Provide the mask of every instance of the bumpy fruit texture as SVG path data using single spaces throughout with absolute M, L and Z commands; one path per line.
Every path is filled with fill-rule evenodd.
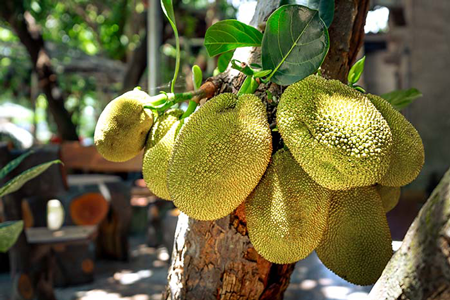
M 181 129 L 176 140 L 169 167 L 168 178 L 168 188 L 171 197 L 178 208 L 192 218 L 202 220 L 213 220 L 226 216 L 241 204 L 256 186 L 264 173 L 270 160 L 272 150 L 270 129 L 267 120 L 265 108 L 260 99 L 254 95 L 243 95 L 239 97 L 225 93 L 214 97 L 193 114 Z
M 408 122 L 404 116 L 393 108 L 387 101 L 376 95 L 366 94 L 369 99 L 380 112 L 389 125 L 392 133 L 393 141 L 391 163 L 387 172 L 378 182 L 383 185 L 388 186 L 400 187 L 410 183 L 417 177 L 424 163 L 424 149 L 420 135 L 410 122 Z
M 167 187 L 167 178 L 170 156 L 171 156 L 175 141 L 177 129 L 180 123 L 179 119 L 183 113 L 183 111 L 179 109 L 174 109 L 168 111 L 163 115 L 157 119 L 148 137 L 144 153 L 143 164 L 143 176 L 148 188 L 157 196 L 166 200 L 170 200 L 170 196 Z
M 391 236 L 382 202 L 374 186 L 368 187 L 355 188 L 347 191 L 338 191 L 334 192 L 331 202 L 328 224 L 320 244 L 316 249 L 317 254 L 324 265 L 341 277 L 350 282 L 360 285 L 368 285 L 374 283 L 378 279 L 387 263 L 392 255 Z
M 371 102 L 361 93 L 335 80 L 327 80 L 318 76 L 312 75 L 288 87 L 282 96 L 278 107 L 277 122 L 280 133 L 285 143 L 297 161 L 308 174 L 318 183 L 327 188 L 335 190 L 345 190 L 353 187 L 373 185 L 379 181 L 386 172 L 389 167 L 392 144 L 392 135 L 387 123 Z
M 376 185 L 376 187 L 377 191 L 381 198 L 384 209 L 386 213 L 393 209 L 398 203 L 400 198 L 401 192 L 401 191 L 400 187 L 389 187 L 380 185 Z
M 264 176 L 256 188 L 245 202 L 246 217 L 250 240 L 259 254 L 271 262 L 281 264 L 293 263 L 306 257 L 318 246 L 326 226 L 331 195 L 331 191 L 317 184 L 303 170 L 288 151 L 283 149 L 276 152 Z
M 111 101 L 102 112 L 98 120 L 95 131 L 94 138 L 95 144 L 99 153 L 107 160 L 115 162 L 122 162 L 134 158 L 144 147 L 146 138 L 149 131 L 153 124 L 153 114 L 144 108 L 144 103 L 151 98 L 146 93 L 138 90 L 133 90 Z

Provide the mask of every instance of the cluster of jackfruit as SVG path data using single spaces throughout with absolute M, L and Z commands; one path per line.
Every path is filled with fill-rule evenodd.
M 286 147 L 278 150 L 272 155 L 272 138 L 265 107 L 260 99 L 254 95 L 221 94 L 208 101 L 188 118 L 181 121 L 182 110 L 172 109 L 157 117 L 153 125 L 153 115 L 143 108 L 144 98 L 138 91 L 136 95 L 125 94 L 111 102 L 100 117 L 95 136 L 98 149 L 105 158 L 116 161 L 127 160 L 144 149 L 143 175 L 149 189 L 161 198 L 173 201 L 178 208 L 192 218 L 200 220 L 215 220 L 232 213 L 240 204 L 245 203 L 245 213 L 250 240 L 259 254 L 272 263 L 293 263 L 304 258 L 315 250 L 324 264 L 338 275 L 351 282 L 362 285 L 374 283 L 392 255 L 391 238 L 385 214 L 399 202 L 400 187 L 412 181 L 419 173 L 424 161 L 424 153 L 421 139 L 414 127 L 385 100 L 377 96 L 361 93 L 337 81 L 327 80 L 317 76 L 310 76 L 288 87 L 280 99 L 277 112 L 277 126 Z

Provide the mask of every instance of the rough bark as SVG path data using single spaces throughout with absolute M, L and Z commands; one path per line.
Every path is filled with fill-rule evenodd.
M 370 0 L 335 0 L 335 10 L 334 19 L 329 29 L 330 41 L 330 50 L 322 66 L 324 76 L 330 78 L 337 79 L 345 83 L 347 82 L 347 75 L 349 70 L 354 63 L 360 49 L 363 44 L 364 36 L 364 29 L 365 21 L 369 7 Z
M 169 270 L 168 284 L 164 298 L 170 299 L 282 299 L 295 265 L 279 265 L 270 263 L 258 254 L 250 242 L 248 237 L 243 204 L 235 212 L 228 216 L 216 221 L 198 221 L 181 214 L 178 221 L 172 258 L 172 264 Z M 345 79 L 351 62 L 361 46 L 365 16 L 368 8 L 368 1 L 361 1 L 362 7 L 358 9 L 359 5 L 358 1 L 336 0 L 336 12 L 337 24 L 335 29 L 331 31 L 332 48 L 327 58 L 327 63 L 323 66 L 326 76 L 341 79 Z M 278 7 L 279 2 L 272 0 L 259 0 L 251 25 L 256 27 L 262 23 L 272 11 Z M 229 91 L 235 92 L 242 82 L 243 76 L 236 76 L 234 71 L 222 77 L 221 87 L 218 92 Z M 277 96 L 281 94 L 282 88 L 272 83 L 267 86 L 261 86 L 256 93 L 267 103 L 267 98 L 264 89 L 270 89 L 273 95 Z M 267 105 L 269 124 L 274 122 L 275 110 L 272 105 Z M 251 51 L 247 57 L 249 62 L 258 60 L 259 51 Z M 279 136 L 275 133 L 273 137 L 274 150 L 279 147 Z M 361 40 L 353 41 L 356 36 Z M 352 31 L 347 35 L 346 30 Z
M 400 248 L 394 255 L 386 267 L 382 275 L 370 293 L 370 299 L 383 299 L 387 300 L 402 299 L 418 300 L 423 299 L 450 299 L 450 169 L 445 175 L 417 216 L 407 233 Z
M 76 128 L 69 113 L 64 106 L 64 99 L 56 79 L 56 75 L 54 71 L 40 31 L 32 15 L 24 10 L 23 3 L 20 1 L 9 0 L 4 2 L 0 11 L 1 16 L 9 23 L 16 33 L 30 56 L 35 71 L 38 76 L 39 84 L 40 88 L 46 96 L 49 109 L 57 125 L 58 133 L 62 140 L 78 140 L 78 136 L 76 132 Z

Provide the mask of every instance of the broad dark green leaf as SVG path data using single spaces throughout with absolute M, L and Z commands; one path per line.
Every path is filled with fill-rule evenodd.
M 227 68 L 234 54 L 235 50 L 231 50 L 231 51 L 226 52 L 219 56 L 218 61 L 218 68 L 219 72 L 224 72 Z
M 307 0 L 302 2 L 306 2 L 306 6 L 312 9 L 314 9 L 319 10 L 319 14 L 322 20 L 323 20 L 327 27 L 330 27 L 334 17 L 335 1 L 336 0 Z
M 47 162 L 31 168 L 25 171 L 19 175 L 7 182 L 4 186 L 0 188 L 0 197 L 1 197 L 14 192 L 18 190 L 28 181 L 36 177 L 42 173 L 49 168 L 53 164 L 61 163 L 61 160 L 52 160 L 54 161 Z
M 353 85 L 357 82 L 358 82 L 364 70 L 365 59 L 365 55 L 364 57 L 357 61 L 351 68 L 348 75 L 348 83 L 349 85 Z
M 285 5 L 276 10 L 268 19 L 262 43 L 262 59 L 263 69 L 268 70 L 275 70 L 269 77 L 270 80 L 280 85 L 289 85 L 302 79 L 316 72 L 324 60 L 329 48 L 329 37 L 327 27 L 320 18 L 317 10 L 312 10 L 304 6 L 298 5 Z
M 381 95 L 381 97 L 388 101 L 395 109 L 399 111 L 406 107 L 419 97 L 422 97 L 422 93 L 418 90 L 414 88 L 410 88 L 412 89 L 402 90 L 398 90 L 388 93 Z
M 261 32 L 251 26 L 245 24 L 236 20 L 223 20 L 214 24 L 206 30 L 204 44 L 210 57 L 212 57 L 240 47 L 256 47 L 261 46 L 262 34 Z
M 202 83 L 202 72 L 201 68 L 197 65 L 194 65 L 192 68 L 192 74 L 194 86 L 194 90 L 198 90 L 200 87 Z
M 34 152 L 31 150 L 21 155 L 15 159 L 11 161 L 4 167 L 0 170 L 0 180 L 4 178 L 7 174 L 17 167 L 24 159 L 32 153 Z
M 7 221 L 9 222 L 0 223 L 0 252 L 7 252 L 15 243 L 21 232 L 23 228 L 23 221 Z

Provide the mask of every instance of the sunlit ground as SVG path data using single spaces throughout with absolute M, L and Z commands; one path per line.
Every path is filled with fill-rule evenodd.
M 56 295 L 58 300 L 118 300 L 157 300 L 162 299 L 162 293 L 165 288 L 168 269 L 169 265 L 167 261 L 169 257 L 164 248 L 157 249 L 148 247 L 143 243 L 144 237 L 139 238 L 133 237 L 131 241 L 131 258 L 129 263 L 105 261 L 97 262 L 95 281 L 90 284 L 66 288 L 56 288 Z M 298 264 L 291 278 L 291 283 L 285 294 L 284 300 L 323 300 L 327 299 L 340 300 L 344 299 L 351 300 L 365 300 L 372 286 L 361 287 L 349 283 L 335 275 L 321 264 L 317 256 L 314 253 Z M 10 283 L 9 274 L 0 274 L 0 300 L 8 299 Z M 400 242 L 393 242 L 394 250 L 398 249 Z

